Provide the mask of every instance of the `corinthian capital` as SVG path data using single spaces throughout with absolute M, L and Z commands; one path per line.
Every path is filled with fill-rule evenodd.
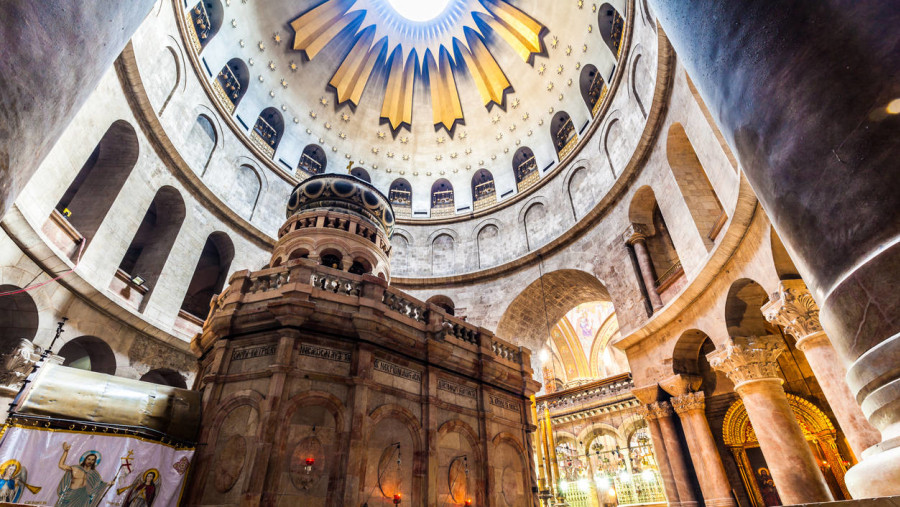
M 648 233 L 647 226 L 642 224 L 634 223 L 630 223 L 623 233 L 623 239 L 627 245 L 632 245 L 636 242 L 646 240 Z
M 728 378 L 734 383 L 736 389 L 747 382 L 758 380 L 769 379 L 781 380 L 778 374 L 777 358 L 787 348 L 781 337 L 774 335 L 764 335 L 766 336 L 735 337 L 722 348 L 708 354 L 707 357 L 711 366 L 725 373 Z
M 672 406 L 668 402 L 664 401 L 660 401 L 646 405 L 649 412 L 649 417 L 655 419 L 659 419 L 665 417 L 669 417 L 673 415 Z
M 703 411 L 705 407 L 705 396 L 703 392 L 689 392 L 679 396 L 675 397 L 671 399 L 671 403 L 676 413 L 682 414 L 697 410 Z
M 761 309 L 765 317 L 769 322 L 782 326 L 786 332 L 792 335 L 798 340 L 823 331 L 819 319 L 819 309 L 805 284 L 802 280 L 787 280 L 781 282 L 777 291 L 772 294 L 769 301 Z

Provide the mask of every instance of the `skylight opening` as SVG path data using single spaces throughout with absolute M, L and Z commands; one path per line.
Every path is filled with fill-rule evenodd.
M 418 22 L 426 22 L 434 19 L 444 12 L 451 0 L 387 0 L 394 10 L 403 17 L 411 21 Z

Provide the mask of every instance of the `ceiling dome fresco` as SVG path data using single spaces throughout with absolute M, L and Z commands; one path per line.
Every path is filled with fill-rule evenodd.
M 624 0 L 590 3 L 580 0 L 553 2 L 502 0 L 268 0 L 204 0 L 195 4 L 186 1 L 181 26 L 209 92 L 231 128 L 242 132 L 255 153 L 275 167 L 300 179 L 323 172 L 361 172 L 376 183 L 397 180 L 398 194 L 388 187 L 398 220 L 455 216 L 453 189 L 472 179 L 473 205 L 470 213 L 501 204 L 492 181 L 503 170 L 515 178 L 516 193 L 524 193 L 586 140 L 587 126 L 599 115 L 621 55 L 626 17 Z M 413 213 L 402 202 L 407 189 L 431 196 L 431 213 Z M 446 194 L 434 196 L 433 187 Z

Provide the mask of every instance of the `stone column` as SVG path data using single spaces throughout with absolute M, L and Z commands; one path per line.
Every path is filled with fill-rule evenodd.
M 661 401 L 650 404 L 649 409 L 658 422 L 662 439 L 664 443 L 675 486 L 682 506 L 692 507 L 698 504 L 688 471 L 689 464 L 683 452 L 673 418 L 674 416 L 672 407 L 668 402 Z
M 833 497 L 791 408 L 782 385 L 784 380 L 778 376 L 777 358 L 786 348 L 781 337 L 772 335 L 757 337 L 733 337 L 733 342 L 707 355 L 711 366 L 724 372 L 735 385 L 735 391 L 740 395 L 782 501 L 785 505 L 833 501 Z
M 0 33 L 4 55 L 0 62 L 0 145 L 0 218 L 4 214 L 35 170 L 135 32 L 155 2 L 151 0 L 135 0 L 130 2 L 49 0 L 38 2 L 27 0 L 8 0 L 0 3 Z
M 848 370 L 848 382 L 867 419 L 882 433 L 883 441 L 862 455 L 862 463 L 850 470 L 846 481 L 854 497 L 900 495 L 900 369 L 895 358 L 900 357 L 900 296 L 896 282 L 900 256 L 900 219 L 900 178 L 896 175 L 900 121 L 896 103 L 900 50 L 897 2 L 890 0 L 794 0 L 788 12 L 748 0 L 650 0 L 652 8 L 725 137 L 737 155 L 746 178 L 791 255 L 820 308 L 822 326 Z M 823 120 L 823 110 L 835 121 Z
M 859 457 L 864 450 L 877 444 L 881 439 L 880 433 L 866 419 L 846 381 L 846 369 L 819 323 L 819 309 L 802 280 L 787 280 L 780 283 L 779 290 L 771 295 L 769 302 L 762 307 L 762 312 L 769 322 L 782 326 L 786 332 L 796 337 L 796 348 L 803 352 L 836 417 L 854 452 Z
M 652 262 L 646 243 L 647 229 L 645 225 L 641 224 L 631 223 L 622 236 L 626 244 L 632 247 L 634 250 L 641 276 L 653 310 L 655 311 L 664 306 L 656 289 L 654 268 Z
M 731 488 L 720 456 L 705 414 L 705 397 L 703 392 L 690 392 L 671 399 L 671 403 L 675 411 L 679 416 L 688 438 L 687 442 L 697 478 L 703 495 L 704 502 L 707 507 L 732 507 L 736 505 L 731 495 Z
M 656 462 L 663 481 L 663 484 L 669 507 L 677 507 L 681 505 L 680 499 L 674 478 L 668 458 L 665 444 L 658 421 L 655 416 L 656 412 L 650 410 L 649 405 L 643 405 L 638 408 L 638 413 L 643 416 L 647 423 Z

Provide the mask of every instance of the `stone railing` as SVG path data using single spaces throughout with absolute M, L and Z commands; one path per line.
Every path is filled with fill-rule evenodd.
M 316 288 L 337 294 L 341 294 L 351 296 L 359 296 L 361 291 L 361 282 L 352 280 L 342 277 L 336 275 L 319 272 L 313 272 L 310 278 L 310 284 Z
M 278 289 L 290 281 L 290 272 L 286 269 L 273 273 L 261 273 L 251 279 L 251 283 L 248 291 L 251 293 L 262 292 Z
M 478 330 L 472 327 L 444 319 L 442 323 L 444 337 L 451 336 L 464 342 L 477 346 L 480 342 L 479 338 L 480 334 Z
M 564 408 L 568 406 L 581 405 L 591 402 L 629 395 L 634 386 L 630 372 L 615 376 L 602 379 L 582 385 L 542 396 L 538 398 L 538 402 L 545 404 L 552 410 L 558 408 Z
M 400 314 L 413 319 L 419 322 L 426 322 L 426 312 L 425 307 L 420 304 L 416 303 L 402 295 L 392 292 L 389 290 L 385 290 L 382 299 L 382 303 L 387 306 L 390 310 L 400 313 Z
M 491 344 L 491 349 L 493 353 L 499 357 L 515 362 L 520 362 L 519 348 L 502 341 L 494 339 Z

